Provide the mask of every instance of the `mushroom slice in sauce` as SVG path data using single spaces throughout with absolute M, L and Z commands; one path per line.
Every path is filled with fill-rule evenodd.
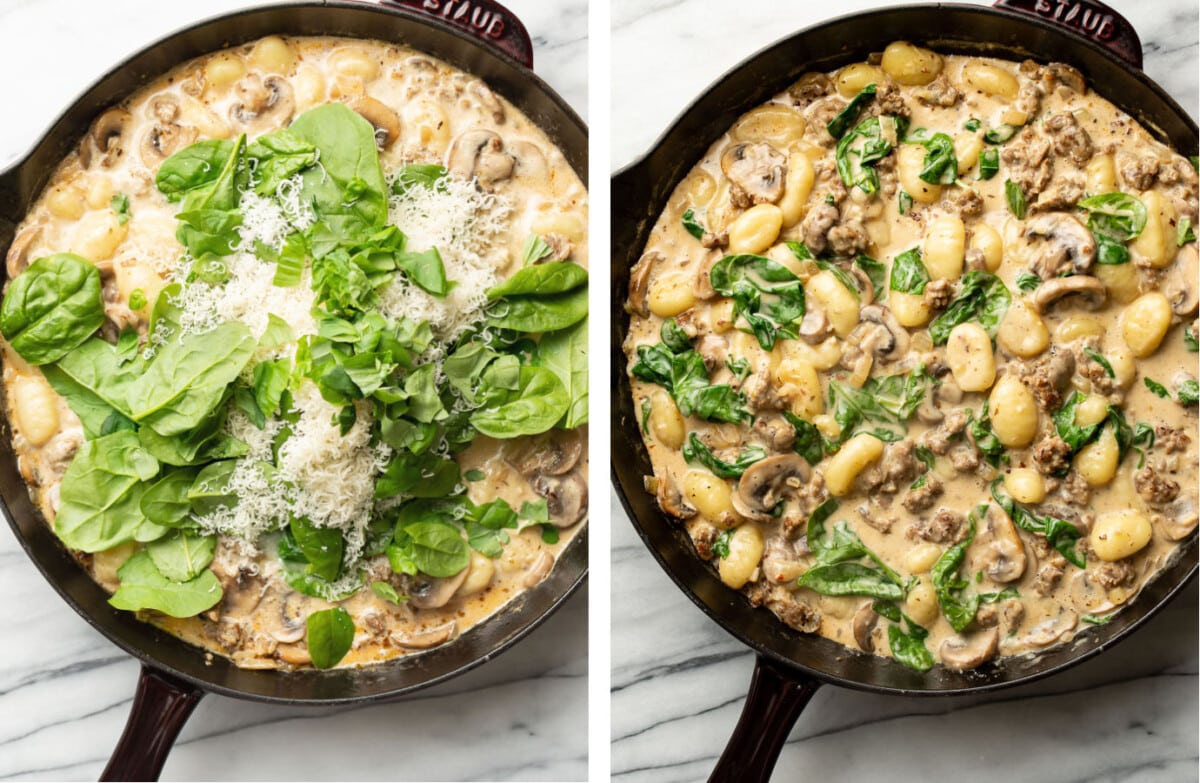
M 540 475 L 531 480 L 531 487 L 537 494 L 546 499 L 550 520 L 556 527 L 563 528 L 571 527 L 583 519 L 587 512 L 588 496 L 587 483 L 578 472 L 573 471 L 564 475 Z
M 939 650 L 942 662 L 949 668 L 961 671 L 976 668 L 994 657 L 998 651 L 999 629 L 994 627 L 976 632 L 965 638 L 960 636 L 947 639 L 943 642 Z
M 440 625 L 418 632 L 392 632 L 391 638 L 395 644 L 407 649 L 418 650 L 430 649 L 445 643 L 455 637 L 457 629 L 457 621 L 451 620 Z
M 463 132 L 453 140 L 446 156 L 446 168 L 465 178 L 477 180 L 482 187 L 489 188 L 512 176 L 516 163 L 515 158 L 504 149 L 503 139 L 496 132 L 484 129 L 474 129 Z
M 94 161 L 104 168 L 112 168 L 124 151 L 124 139 L 133 117 L 128 110 L 121 108 L 113 108 L 103 113 L 96 121 L 80 149 L 81 164 L 88 169 Z
M 753 204 L 778 202 L 782 198 L 785 185 L 787 159 L 784 155 L 765 142 L 738 144 L 729 148 L 721 158 L 721 168 L 728 178 L 745 196 Z
M 784 454 L 766 458 L 753 464 L 744 472 L 732 497 L 733 506 L 738 513 L 748 518 L 763 520 L 770 519 L 772 513 L 780 501 L 788 494 L 792 494 L 804 483 L 808 481 L 810 474 L 809 464 L 797 454 Z

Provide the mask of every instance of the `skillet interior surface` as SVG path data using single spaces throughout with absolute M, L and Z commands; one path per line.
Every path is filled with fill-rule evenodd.
M 8 423 L 0 416 L 0 508 L 29 556 L 63 598 L 96 629 L 141 661 L 207 690 L 229 696 L 274 702 L 332 704 L 388 698 L 450 678 L 483 663 L 516 642 L 565 601 L 587 575 L 587 529 L 580 530 L 560 556 L 548 578 L 448 644 L 421 654 L 362 669 L 306 670 L 291 672 L 240 669 L 227 660 L 207 653 L 107 605 L 107 594 L 86 574 L 57 539 L 31 501 L 17 469 Z M 269 35 L 328 35 L 380 39 L 417 48 L 479 77 L 519 108 L 558 145 L 579 177 L 587 183 L 587 131 L 581 119 L 545 83 L 506 55 L 487 49 L 453 27 L 407 12 L 354 3 L 313 2 L 249 9 L 195 24 L 145 48 L 106 74 L 62 113 L 25 159 L 0 176 L 0 259 L 6 254 L 16 227 L 60 161 L 73 150 L 99 112 L 177 65 L 194 57 Z
M 1188 156 L 1197 154 L 1197 125 L 1156 83 L 1094 44 L 1039 20 L 976 6 L 931 4 L 893 8 L 841 17 L 797 33 L 758 52 L 720 78 L 677 119 L 643 158 L 614 176 L 612 195 L 612 384 L 615 396 L 612 438 L 613 480 L 623 505 L 640 536 L 669 576 L 701 609 L 734 636 L 764 656 L 833 683 L 864 690 L 909 694 L 945 694 L 1007 687 L 1045 676 L 1092 657 L 1126 636 L 1193 579 L 1197 570 L 1197 538 L 1195 532 L 1182 546 L 1176 559 L 1109 623 L 1083 632 L 1072 642 L 1037 656 L 1003 659 L 973 672 L 961 673 L 938 667 L 923 675 L 885 658 L 861 654 L 820 636 L 800 634 L 785 627 L 769 610 L 752 608 L 745 596 L 724 586 L 711 568 L 699 559 L 684 528 L 663 513 L 641 482 L 653 471 L 640 435 L 622 346 L 630 321 L 624 309 L 630 269 L 639 257 L 652 228 L 677 183 L 741 114 L 767 100 L 809 71 L 828 71 L 862 59 L 896 39 L 911 40 L 943 52 L 1066 62 L 1080 69 L 1091 87 L 1142 123 L 1152 134 Z

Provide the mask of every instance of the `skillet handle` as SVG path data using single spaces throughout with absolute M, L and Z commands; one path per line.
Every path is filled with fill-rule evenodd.
M 532 42 L 525 26 L 512 12 L 494 0 L 380 0 L 382 5 L 403 7 L 438 19 L 461 29 L 489 46 L 499 49 L 532 71 L 533 65 Z
M 767 783 L 784 744 L 798 717 L 821 684 L 818 680 L 784 668 L 760 655 L 756 661 L 749 692 L 742 713 L 731 737 L 709 779 L 709 783 Z
M 1133 27 L 1124 17 L 1100 0 L 996 0 L 993 6 L 1042 19 L 1101 45 L 1119 58 L 1125 60 L 1139 70 L 1143 70 L 1143 51 L 1140 39 Z
M 204 694 L 199 688 L 174 677 L 143 666 L 125 729 L 106 767 L 100 777 L 100 781 L 156 781 L 178 734 Z

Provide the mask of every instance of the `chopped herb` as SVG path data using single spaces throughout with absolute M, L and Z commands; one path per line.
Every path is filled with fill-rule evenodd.
M 850 101 L 848 105 L 827 124 L 827 130 L 835 140 L 840 140 L 850 127 L 856 122 L 863 107 L 874 98 L 876 91 L 876 85 L 872 83 L 867 85 Z
M 1027 204 L 1024 192 L 1019 184 L 1011 180 L 1006 180 L 1005 185 L 1005 193 L 1007 202 L 1011 213 L 1018 219 L 1024 219 L 1027 212 Z
M 692 235 L 695 239 L 700 240 L 706 232 L 706 230 L 703 225 L 696 221 L 694 210 L 690 208 L 684 212 L 682 218 L 682 223 L 687 232 Z
M 981 121 L 977 118 L 971 117 L 964 123 L 963 128 L 968 131 L 973 132 L 978 131 L 981 126 Z
M 144 290 L 140 288 L 135 288 L 129 296 L 128 305 L 130 309 L 135 311 L 143 309 L 149 304 Z
M 123 193 L 118 193 L 113 196 L 110 202 L 111 207 L 113 211 L 117 216 L 119 225 L 126 225 L 131 217 L 129 197 Z
M 982 151 L 979 157 L 979 180 L 989 180 L 997 174 L 999 170 L 999 151 L 993 148 L 989 148 Z
M 910 194 L 905 191 L 901 190 L 898 196 L 898 210 L 900 215 L 905 215 L 912 208 L 913 200 Z
M 727 367 L 737 379 L 742 380 L 746 379 L 750 373 L 750 363 L 748 359 L 728 356 L 725 361 Z
M 1146 387 L 1160 398 L 1169 399 L 1171 395 L 1168 389 L 1162 384 L 1148 377 L 1144 377 L 1144 383 Z
M 1022 272 L 1016 279 L 1016 285 L 1022 291 L 1028 293 L 1037 289 L 1043 281 L 1039 276 L 1028 272 Z

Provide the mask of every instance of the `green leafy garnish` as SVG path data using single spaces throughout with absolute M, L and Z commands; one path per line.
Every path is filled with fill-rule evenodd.
M 896 256 L 892 265 L 890 280 L 890 290 L 916 295 L 923 294 L 926 286 L 931 278 L 923 263 L 920 248 L 914 247 Z
M 876 85 L 872 83 L 867 85 L 850 101 L 848 105 L 829 122 L 826 127 L 830 135 L 836 140 L 840 140 L 849 128 L 856 122 L 863 107 L 873 99 L 876 93 Z
M 348 612 L 340 607 L 310 613 L 306 621 L 308 650 L 314 666 L 319 669 L 328 669 L 337 665 L 350 650 L 353 644 L 355 632 L 354 623 Z
M 989 180 L 995 176 L 999 171 L 999 151 L 993 148 L 982 150 L 979 157 L 979 180 Z
M 1171 395 L 1168 389 L 1162 384 L 1147 376 L 1144 379 L 1144 383 L 1146 387 L 1160 398 L 1169 399 Z
M 766 458 L 768 454 L 764 449 L 758 446 L 750 446 L 745 449 L 731 462 L 722 461 L 713 454 L 712 450 L 700 441 L 696 433 L 692 432 L 682 448 L 683 457 L 689 463 L 698 463 L 709 469 L 714 475 L 725 479 L 741 477 L 745 470 L 753 464 Z
M 1006 199 L 1010 212 L 1018 219 L 1022 220 L 1026 217 L 1027 209 L 1027 203 L 1025 193 L 1019 184 L 1011 180 L 1006 180 L 1005 185 L 1005 193 Z
M 695 239 L 700 240 L 707 231 L 696 219 L 694 210 L 690 208 L 684 212 L 682 219 L 682 223 L 687 232 L 692 235 Z
M 1032 292 L 1038 288 L 1043 281 L 1039 276 L 1028 272 L 1022 272 L 1016 279 L 1016 283 L 1019 290 L 1026 293 Z
M 977 322 L 994 338 L 1011 302 L 1011 295 L 1001 279 L 984 270 L 970 270 L 963 276 L 959 293 L 946 310 L 936 317 L 929 325 L 929 333 L 935 345 L 944 345 L 955 326 L 971 321 Z
M 122 193 L 118 193 L 113 196 L 110 202 L 111 207 L 118 219 L 119 226 L 127 224 L 131 216 L 130 209 L 130 203 L 128 195 Z
M 726 256 L 715 263 L 710 272 L 710 282 L 717 293 L 734 299 L 734 317 L 744 319 L 764 350 L 771 350 L 778 338 L 796 339 L 798 323 L 806 311 L 804 289 L 800 281 L 788 268 L 765 256 L 743 254 Z

